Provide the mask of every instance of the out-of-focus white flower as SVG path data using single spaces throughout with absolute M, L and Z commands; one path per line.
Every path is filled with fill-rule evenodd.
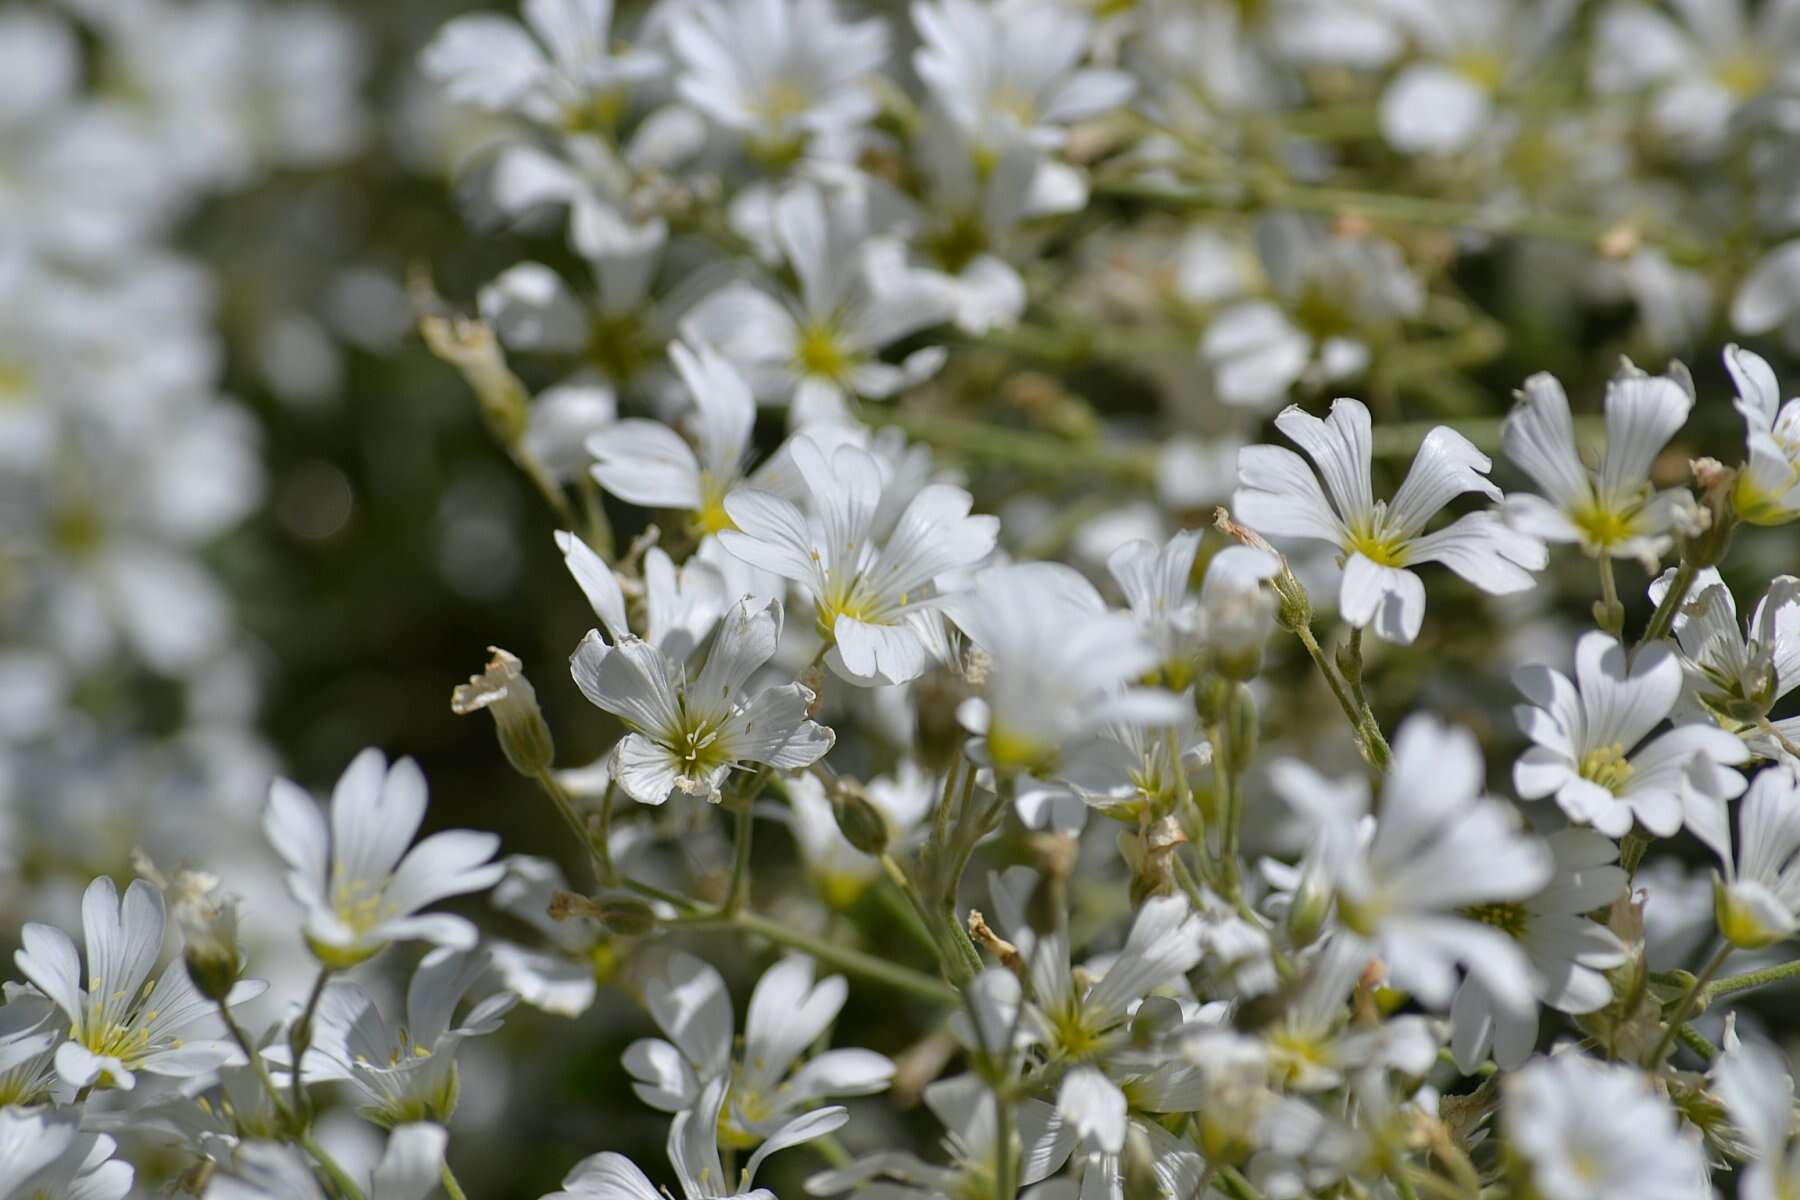
M 850 397 L 885 398 L 936 373 L 946 357 L 941 346 L 916 350 L 898 365 L 878 360 L 883 348 L 951 316 L 952 298 L 940 275 L 910 265 L 903 242 L 873 226 L 867 189 L 853 183 L 828 189 L 803 181 L 786 190 L 773 204 L 774 237 L 780 254 L 798 281 L 797 292 L 775 291 L 745 282 L 729 284 L 696 305 L 682 322 L 686 335 L 714 346 L 744 370 L 760 398 L 790 403 L 793 424 L 845 420 Z
M 1794 1144 L 1794 1092 L 1792 1079 L 1782 1065 L 1786 1055 L 1776 1046 L 1758 1041 L 1747 1044 L 1738 1038 L 1733 1024 L 1728 1024 L 1723 1051 L 1710 1070 L 1711 1089 L 1721 1102 L 1749 1153 L 1736 1181 L 1743 1200 L 1776 1200 L 1800 1186 L 1800 1145 Z
M 1316 823 L 1324 867 L 1336 890 L 1339 916 L 1351 930 L 1372 942 L 1396 985 L 1414 993 L 1424 1005 L 1441 1010 L 1451 1002 L 1459 965 L 1480 978 L 1496 1002 L 1521 1017 L 1535 1006 L 1533 974 L 1525 954 L 1513 938 L 1466 915 L 1472 906 L 1524 901 L 1544 887 L 1553 874 L 1551 852 L 1524 831 L 1512 805 L 1483 796 L 1484 764 L 1473 736 L 1422 713 L 1401 724 L 1394 738 L 1392 763 L 1380 792 L 1379 819 L 1369 833 L 1372 794 L 1361 777 L 1332 782 L 1298 761 L 1285 760 L 1272 767 L 1272 781 L 1288 802 Z
M 1540 890 L 1521 900 L 1483 903 L 1467 907 L 1465 915 L 1500 930 L 1518 942 L 1529 960 L 1538 999 L 1558 1011 L 1577 1013 L 1595 1012 L 1612 1000 L 1612 989 L 1603 972 L 1626 961 L 1625 947 L 1611 930 L 1588 917 L 1625 894 L 1629 878 L 1617 864 L 1618 848 L 1611 840 L 1591 830 L 1569 827 L 1545 839 L 1554 859 L 1553 876 Z M 1477 975 L 1466 977 L 1452 1002 L 1452 1049 L 1459 1067 L 1471 1072 L 1491 1050 L 1495 1061 L 1502 1069 L 1513 1070 L 1524 1064 L 1535 1046 L 1539 1024 L 1536 1006 L 1524 1012 L 1494 1004 Z
M 866 1095 L 885 1090 L 894 1072 L 893 1063 L 882 1055 L 856 1048 L 835 1048 L 799 1061 L 836 1019 L 849 993 L 841 975 L 816 980 L 810 959 L 788 956 L 765 972 L 750 997 L 741 1056 L 733 1062 L 733 1011 L 724 982 L 715 969 L 685 952 L 671 956 L 665 973 L 646 984 L 645 1000 L 659 1026 L 671 1040 L 641 1039 L 628 1046 L 623 1060 L 640 1100 L 670 1113 L 692 1109 L 711 1086 L 729 1084 L 717 1129 L 733 1148 L 748 1148 L 778 1135 L 784 1127 L 818 1114 L 817 1104 L 828 1097 Z
M 1541 59 L 1567 22 L 1573 4 L 1559 0 L 1391 0 L 1379 6 L 1422 54 L 1420 59 L 1400 69 L 1381 95 L 1380 114 L 1382 134 L 1395 149 L 1412 154 L 1452 154 L 1469 148 L 1484 130 L 1492 127 L 1496 97 Z
M 804 1184 L 809 1195 L 832 1196 L 866 1187 L 899 1200 L 947 1200 L 991 1191 L 999 1137 L 992 1088 L 977 1075 L 970 1073 L 935 1081 L 924 1090 L 924 1102 L 945 1128 L 944 1146 L 950 1161 L 943 1165 L 926 1162 L 908 1151 L 883 1151 L 808 1178 Z M 1028 1097 L 1015 1106 L 1013 1131 L 1019 1148 L 1016 1177 L 1023 1188 L 1042 1182 L 1065 1165 L 1076 1142 L 1071 1129 L 1047 1102 Z
M 840 829 L 833 800 L 827 794 L 827 786 L 813 773 L 804 773 L 786 779 L 794 838 L 811 875 L 823 895 L 836 906 L 846 908 L 883 872 L 879 859 L 852 846 Z M 939 781 L 909 758 L 902 760 L 892 774 L 870 780 L 857 799 L 877 819 L 890 847 L 903 846 L 939 798 Z
M 419 910 L 442 898 L 487 889 L 499 879 L 504 868 L 491 860 L 500 842 L 493 833 L 458 830 L 438 832 L 408 849 L 423 820 L 427 801 L 426 780 L 412 759 L 400 759 L 389 768 L 381 751 L 370 747 L 356 756 L 333 790 L 328 818 L 305 790 L 282 778 L 273 782 L 263 820 L 265 836 L 288 866 L 287 889 L 304 910 L 306 942 L 323 964 L 342 968 L 368 959 L 394 940 L 421 940 L 466 951 L 476 944 L 477 930 L 467 919 L 449 914 L 419 914 Z
M 1800 21 L 1793 6 L 1782 3 L 1760 5 L 1752 19 L 1741 0 L 1676 0 L 1671 14 L 1635 0 L 1610 4 L 1597 21 L 1590 74 L 1597 89 L 1605 93 L 1653 92 L 1649 116 L 1655 130 L 1683 154 L 1694 158 L 1711 157 L 1724 146 L 1733 117 L 1769 91 L 1789 89 L 1800 80 L 1793 68 L 1793 55 L 1800 46 Z
M 1187 300 L 1217 308 L 1209 318 L 1198 349 L 1212 370 L 1217 395 L 1225 404 L 1267 411 L 1284 401 L 1297 383 L 1320 388 L 1359 378 L 1372 362 L 1371 342 L 1422 311 L 1426 295 L 1397 245 L 1373 235 L 1344 236 L 1315 221 L 1279 213 L 1257 222 L 1254 255 L 1215 235 L 1188 243 L 1178 288 Z
M 272 1142 L 246 1141 L 236 1148 L 228 1161 L 220 1165 L 203 1195 L 206 1200 L 327 1200 L 310 1161 L 294 1147 Z M 448 1133 L 441 1125 L 412 1121 L 393 1128 L 363 1190 L 368 1200 L 426 1200 L 441 1184 Z
M 1675 379 L 1627 370 L 1609 382 L 1605 395 L 1606 447 L 1597 470 L 1588 468 L 1579 455 L 1568 399 L 1559 381 L 1542 372 L 1527 379 L 1502 434 L 1506 455 L 1539 485 L 1543 496 L 1515 492 L 1506 500 L 1506 519 L 1517 528 L 1550 542 L 1578 543 L 1587 555 L 1635 558 L 1651 564 L 1666 551 L 1694 503 L 1686 489 L 1654 490 L 1650 470 L 1663 448 L 1686 421 L 1695 400 Z
M 1730 317 L 1732 327 L 1739 335 L 1752 336 L 1778 332 L 1785 346 L 1792 348 L 1800 346 L 1800 238 L 1781 243 L 1768 251 L 1743 278 L 1731 302 Z
M 1800 516 L 1800 399 L 1790 399 L 1783 405 L 1776 376 L 1764 358 L 1732 344 L 1724 350 L 1724 361 L 1738 392 L 1734 404 L 1746 423 L 1747 459 L 1740 471 L 1733 492 L 1733 512 L 1751 524 L 1770 525 L 1783 524 Z
M 404 1024 L 390 1026 L 374 997 L 356 983 L 346 980 L 333 981 L 320 999 L 308 1048 L 301 1059 L 301 1078 L 306 1083 L 344 1081 L 354 1089 L 358 1106 L 370 1119 L 387 1126 L 416 1121 L 447 1122 L 455 1110 L 460 1088 L 455 1052 L 463 1040 L 496 1032 L 519 997 L 501 990 L 471 1004 L 458 1023 L 453 1021 L 457 1008 L 490 971 L 487 955 L 440 947 L 427 954 L 413 974 L 406 993 Z M 287 1066 L 286 1047 L 276 1046 L 267 1053 L 271 1060 Z
M 848 443 L 829 450 L 804 434 L 792 439 L 787 448 L 807 491 L 807 510 L 772 492 L 745 488 L 726 498 L 727 515 L 735 527 L 719 534 L 723 548 L 752 565 L 797 583 L 811 602 L 819 632 L 831 645 L 825 660 L 837 674 L 855 683 L 905 683 L 919 676 L 930 665 L 939 577 L 977 564 L 992 551 L 1000 528 L 997 517 L 969 514 L 973 499 L 966 490 L 949 484 L 928 484 L 915 493 L 879 545 L 875 527 L 882 508 L 883 474 L 871 453 Z
M 627 502 L 648 508 L 672 509 L 689 514 L 697 531 L 714 534 L 731 526 L 723 505 L 724 497 L 741 482 L 755 419 L 755 403 L 746 382 L 730 362 L 708 346 L 692 348 L 678 342 L 670 347 L 669 356 L 696 407 L 698 454 L 669 426 L 648 419 L 623 420 L 588 438 L 587 447 L 595 462 L 590 472 L 603 488 Z
M 1492 463 L 1459 433 L 1440 425 L 1427 435 L 1407 476 L 1391 502 L 1374 500 L 1371 490 L 1372 428 L 1369 412 L 1359 400 L 1334 400 L 1329 417 L 1323 421 L 1291 405 L 1275 420 L 1278 428 L 1307 452 L 1319 476 L 1295 452 L 1272 446 L 1248 446 L 1239 455 L 1240 487 L 1232 502 L 1237 519 L 1271 538 L 1325 541 L 1345 557 L 1338 606 L 1343 619 L 1358 628 L 1370 626 L 1385 640 L 1409 644 L 1418 635 L 1424 615 L 1425 587 L 1410 566 L 1437 561 L 1490 594 L 1509 594 L 1534 586 L 1532 572 L 1547 564 L 1546 548 L 1535 537 L 1513 530 L 1491 512 L 1468 513 L 1437 532 L 1425 533 L 1426 524 L 1451 500 L 1471 490 L 1500 501 L 1502 492 L 1485 477 Z
M 10 1200 L 122 1200 L 131 1191 L 135 1173 L 131 1165 L 112 1157 L 117 1145 L 109 1135 L 81 1132 L 82 1112 L 77 1108 L 37 1109 L 8 1106 L 0 1109 L 0 1196 Z
M 1502 1122 L 1509 1143 L 1529 1164 L 1531 1183 L 1546 1200 L 1689 1200 L 1708 1191 L 1705 1165 L 1696 1136 L 1684 1131 L 1666 1100 L 1651 1087 L 1648 1077 L 1633 1066 L 1604 1064 L 1571 1050 L 1533 1061 L 1508 1080 Z
M 833 0 L 748 0 L 742 3 L 698 0 L 679 8 L 671 23 L 670 37 L 682 69 L 675 84 L 681 98 L 715 122 L 746 139 L 753 154 L 779 168 L 805 153 L 845 158 L 852 147 L 852 136 L 880 110 L 870 77 L 888 56 L 887 28 L 878 18 L 852 22 L 841 19 Z
M 1055 0 L 920 0 L 910 9 L 923 44 L 913 55 L 914 66 L 938 105 L 961 128 L 977 158 L 991 164 L 1012 141 L 1027 140 L 1052 149 L 1062 144 L 1065 126 L 1119 107 L 1129 99 L 1136 85 L 1131 75 L 1122 71 L 1078 65 L 1089 47 L 1090 23 L 1080 12 Z
M 1728 765 L 1747 761 L 1750 752 L 1736 736 L 1709 723 L 1682 724 L 1646 742 L 1647 735 L 1673 711 L 1682 689 L 1682 667 L 1664 643 L 1641 646 L 1630 661 L 1618 640 L 1593 630 L 1577 641 L 1575 681 L 1542 664 L 1527 666 L 1515 673 L 1515 684 L 1531 703 L 1514 707 L 1516 720 L 1532 744 L 1514 765 L 1513 782 L 1522 798 L 1532 800 L 1553 796 L 1568 818 L 1619 839 L 1636 823 L 1657 836 L 1669 836 L 1686 824 L 1700 832 L 1723 821 L 1723 802 L 1742 793 L 1746 781 Z
M 152 980 L 162 952 L 166 913 L 161 892 L 147 881 L 133 881 L 122 900 L 113 882 L 104 876 L 92 881 L 82 900 L 83 927 L 86 940 L 86 973 L 72 940 L 60 930 L 40 924 L 25 924 L 15 961 L 20 971 L 69 1018 L 67 1037 L 55 1050 L 55 1068 L 62 1081 L 77 1088 L 93 1086 L 132 1090 L 139 1072 L 182 1079 L 202 1076 L 240 1055 L 224 1034 L 214 1003 L 198 993 L 184 968 L 173 964 Z M 223 1003 L 236 1007 L 262 993 L 264 984 L 247 980 L 234 987 Z
M 746 1161 L 736 1178 L 729 1178 L 721 1163 L 719 1140 L 728 1082 L 720 1077 L 704 1088 L 693 1106 L 678 1113 L 670 1124 L 668 1155 L 685 1200 L 776 1200 L 773 1191 L 752 1188 L 756 1171 L 771 1153 L 824 1136 L 843 1126 L 849 1115 L 841 1105 L 818 1109 L 791 1120 L 768 1136 Z M 622 1155 L 606 1152 L 581 1161 L 564 1180 L 564 1190 L 552 1194 L 545 1200 L 667 1200 L 667 1194 L 654 1188 L 638 1168 Z
M 1739 808 L 1736 854 L 1724 827 L 1706 841 L 1722 858 L 1724 881 L 1715 883 L 1714 909 L 1720 933 L 1736 947 L 1759 948 L 1783 940 L 1800 928 L 1800 781 L 1791 762 L 1766 767 L 1754 777 Z
M 609 647 L 596 630 L 589 632 L 571 658 L 571 671 L 578 686 L 591 703 L 619 717 L 631 730 L 612 752 L 612 773 L 626 793 L 641 804 L 661 805 L 675 790 L 719 803 L 725 778 L 738 763 L 752 763 L 790 770 L 811 765 L 832 747 L 834 734 L 805 717 L 814 694 L 797 681 L 744 696 L 747 682 L 774 655 L 781 625 L 780 604 L 758 606 L 744 599 L 726 613 L 703 667 L 690 682 L 684 666 L 639 637 L 625 636 Z
M 1059 564 L 1035 563 L 989 568 L 974 575 L 970 589 L 945 598 L 945 613 L 983 653 L 981 699 L 964 703 L 958 714 L 965 727 L 981 738 L 987 760 L 1004 773 L 1022 772 L 1044 779 L 1078 775 L 1082 756 L 1107 752 L 1097 743 L 1110 727 L 1172 725 L 1192 718 L 1191 707 L 1170 692 L 1133 685 L 1159 662 L 1156 649 L 1146 641 L 1129 614 L 1108 609 L 1094 587 L 1072 569 Z M 1081 805 L 1071 818 L 1079 825 Z
M 442 86 L 450 99 L 491 111 L 516 113 L 552 127 L 584 127 L 617 112 L 623 105 L 622 91 L 662 75 L 667 63 L 653 51 L 635 49 L 617 50 L 612 32 L 613 0 L 523 0 L 524 25 L 508 17 L 490 13 L 464 15 L 445 23 L 419 56 L 425 74 Z

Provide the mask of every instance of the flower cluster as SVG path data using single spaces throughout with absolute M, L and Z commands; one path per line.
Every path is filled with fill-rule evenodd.
M 0 1010 L 0 1197 L 118 1200 L 168 1187 L 207 1200 L 418 1200 L 489 1176 L 506 1077 L 542 1081 L 600 1044 L 617 1087 L 547 1155 L 500 1155 L 509 1183 L 555 1200 L 1166 1197 L 1604 1200 L 1800 1193 L 1800 1130 L 1778 1022 L 1742 997 L 1800 976 L 1800 579 L 1785 573 L 1800 507 L 1800 410 L 1761 353 L 1702 341 L 1717 329 L 1800 344 L 1797 5 L 1544 1 L 927 0 L 871 14 L 826 0 L 542 0 L 454 17 L 416 47 L 437 139 L 486 254 L 463 299 L 413 280 L 423 342 L 459 371 L 535 515 L 531 626 L 570 674 L 501 648 L 449 698 L 468 763 L 490 755 L 498 794 L 454 798 L 446 771 L 363 749 L 322 798 L 264 765 L 229 600 L 200 553 L 259 503 L 255 427 L 219 390 L 203 276 L 168 245 L 203 196 L 346 153 L 358 140 L 357 53 L 323 11 L 199 0 L 71 1 L 0 14 L 0 296 L 0 469 L 30 586 L 0 589 L 0 883 L 25 886 L 63 826 L 119 815 L 124 845 L 92 852 L 80 903 L 20 921 Z M 178 732 L 216 776 L 186 805 L 125 805 L 146 741 L 85 686 L 107 672 L 150 673 L 185 692 Z M 1590 321 L 1616 366 L 1597 370 L 1539 327 Z

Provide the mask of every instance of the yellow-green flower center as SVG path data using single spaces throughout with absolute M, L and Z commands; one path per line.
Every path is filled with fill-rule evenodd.
M 1579 769 L 1581 777 L 1615 793 L 1632 777 L 1633 769 L 1627 758 L 1623 747 L 1617 743 L 1591 749 L 1582 758 Z
M 1523 939 L 1529 928 L 1530 914 L 1523 904 L 1515 902 L 1497 902 L 1464 907 L 1460 914 L 1466 918 L 1500 930 L 1515 940 Z
M 828 324 L 812 324 L 802 330 L 795 351 L 795 366 L 801 374 L 838 383 L 842 382 L 851 365 L 851 356 L 842 345 L 836 332 Z

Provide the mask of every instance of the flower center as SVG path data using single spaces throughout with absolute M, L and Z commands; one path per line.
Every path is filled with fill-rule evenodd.
M 1506 64 L 1504 57 L 1489 49 L 1471 49 L 1458 55 L 1453 62 L 1455 69 L 1489 93 L 1497 92 L 1504 80 Z
M 1602 549 L 1614 547 L 1634 536 L 1638 525 L 1636 509 L 1623 510 L 1598 502 L 1581 505 L 1569 514 L 1572 522 L 1590 545 Z
M 1714 74 L 1718 82 L 1737 99 L 1746 100 L 1761 94 L 1771 81 L 1772 71 L 1769 62 L 1761 56 L 1747 50 L 1732 56 L 1717 64 Z
M 1498 902 L 1468 906 L 1460 910 L 1461 915 L 1468 919 L 1500 930 L 1515 940 L 1522 940 L 1529 928 L 1530 914 L 1523 904 L 1515 902 Z
M 834 330 L 824 324 L 812 324 L 802 331 L 795 352 L 795 364 L 801 374 L 841 383 L 851 364 L 851 357 L 842 346 Z
M 367 881 L 359 879 L 340 879 L 334 886 L 332 894 L 332 908 L 336 917 L 359 937 L 364 936 L 386 916 L 383 890 Z
M 1406 544 L 1402 539 L 1379 533 L 1372 523 L 1361 527 L 1352 527 L 1349 531 L 1345 547 L 1346 551 L 1359 554 L 1377 564 L 1386 567 L 1402 567 L 1407 563 Z
M 1620 744 L 1615 743 L 1590 750 L 1583 757 L 1580 764 L 1580 776 L 1616 794 L 1632 776 L 1633 768 L 1627 759 L 1624 749 Z
M 727 489 L 723 482 L 714 478 L 711 472 L 703 472 L 701 476 L 701 506 L 694 519 L 695 528 L 703 535 L 713 534 L 737 528 L 726 511 L 723 504 Z

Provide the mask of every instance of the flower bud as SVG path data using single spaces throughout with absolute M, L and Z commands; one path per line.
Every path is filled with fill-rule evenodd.
M 526 388 L 508 366 L 495 334 L 485 322 L 458 316 L 428 315 L 421 319 L 420 328 L 426 344 L 436 356 L 458 368 L 478 398 L 484 418 L 494 438 L 510 450 L 520 441 L 529 423 L 529 398 Z
M 583 917 L 595 920 L 617 935 L 624 937 L 642 937 L 653 931 L 657 920 L 656 912 L 646 901 L 630 893 L 613 891 L 592 897 L 559 890 L 552 897 L 546 913 L 558 922 L 577 917 Z
M 853 848 L 864 854 L 877 857 L 885 853 L 890 835 L 888 823 L 881 811 L 855 785 L 841 779 L 831 792 L 832 809 L 838 831 Z
M 1765 892 L 1728 886 L 1715 872 L 1713 884 L 1714 914 L 1720 935 L 1732 945 L 1741 949 L 1761 949 L 1781 941 L 1793 932 L 1792 923 Z
M 492 656 L 483 674 L 471 677 L 468 683 L 457 687 L 453 692 L 451 706 L 454 713 L 463 716 L 486 708 L 494 717 L 500 744 L 510 764 L 522 775 L 533 777 L 549 768 L 555 759 L 553 739 L 536 701 L 534 689 L 522 672 L 520 660 L 499 647 L 488 647 Z
M 216 1002 L 225 1000 L 238 980 L 243 966 L 237 938 L 238 914 L 236 899 L 221 892 L 219 878 L 203 872 L 180 870 L 166 888 L 172 915 L 182 935 L 184 961 L 191 980 L 201 995 Z

